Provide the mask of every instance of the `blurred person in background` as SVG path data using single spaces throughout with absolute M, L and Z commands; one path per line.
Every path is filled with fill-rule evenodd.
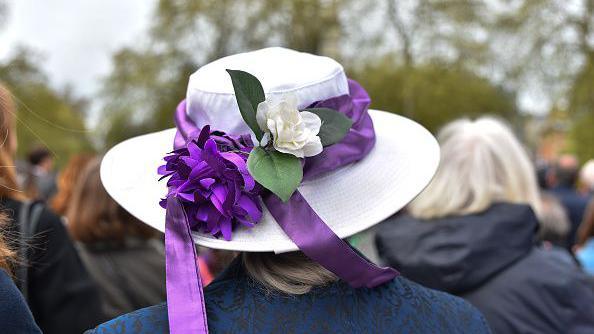
M 586 272 L 594 276 L 594 199 L 590 203 L 584 216 L 584 220 L 580 226 L 578 233 L 578 238 L 576 246 L 576 257 Z
M 582 167 L 580 171 L 579 179 L 579 183 L 581 187 L 581 191 L 584 195 L 592 197 L 594 194 L 594 158 L 585 163 Z
M 23 297 L 15 285 L 12 280 L 12 270 L 14 269 L 16 253 L 8 245 L 5 240 L 4 229 L 7 222 L 7 218 L 4 214 L 0 214 L 0 309 L 0 333 L 21 333 L 25 334 L 42 333 L 34 321 L 33 317 Z
M 0 207 L 5 210 L 8 221 L 7 230 L 10 235 L 20 235 L 22 240 L 15 242 L 15 248 L 20 248 L 23 263 L 15 269 L 15 280 L 29 305 L 36 322 L 45 334 L 69 334 L 80 333 L 84 330 L 97 324 L 104 318 L 101 312 L 98 290 L 86 271 L 60 218 L 39 202 L 29 200 L 17 184 L 14 163 L 14 157 L 17 148 L 15 108 L 11 94 L 4 86 L 0 85 L 0 133 L 3 137 L 0 153 L 0 192 Z M 26 243 L 28 247 L 20 246 Z
M 100 181 L 100 158 L 94 158 L 82 171 L 73 191 L 67 214 L 68 228 L 72 237 L 76 242 L 81 257 L 91 275 L 100 287 L 104 312 L 108 317 L 115 317 L 128 312 L 165 301 L 165 263 L 163 243 L 158 238 L 162 235 L 156 230 L 140 222 L 121 207 L 108 195 Z
M 537 160 L 536 163 L 536 173 L 538 185 L 540 189 L 545 190 L 549 190 L 550 186 L 549 176 L 551 168 L 549 163 L 543 160 Z
M 571 223 L 571 227 L 566 242 L 566 247 L 570 252 L 576 240 L 577 229 L 582 221 L 584 212 L 588 203 L 588 198 L 577 191 L 576 186 L 578 178 L 579 164 L 578 160 L 574 155 L 564 154 L 559 157 L 557 161 L 552 167 L 550 175 L 551 186 L 550 190 L 561 202 L 565 208 Z
M 464 119 L 447 124 L 437 136 L 441 146 L 441 164 L 436 175 L 430 184 L 408 207 L 408 213 L 392 217 L 380 225 L 376 238 L 379 256 L 388 264 L 400 269 L 404 275 L 426 286 L 455 294 L 468 300 L 482 312 L 495 333 L 594 333 L 594 290 L 587 277 L 575 263 L 534 245 L 539 224 L 536 213 L 542 212 L 534 169 L 524 149 L 508 127 L 496 119 L 481 118 L 475 121 Z
M 198 247 L 198 258 L 197 258 L 199 265 L 201 278 L 205 286 L 209 284 L 234 260 L 238 253 L 236 252 L 223 250 L 211 249 L 204 247 Z
M 541 201 L 540 228 L 539 227 L 538 238 L 547 248 L 552 249 L 553 246 L 564 247 L 571 225 L 565 209 L 555 195 L 545 192 L 540 195 Z
M 54 212 L 64 217 L 71 202 L 71 200 L 73 189 L 77 182 L 80 175 L 84 168 L 95 157 L 91 154 L 76 154 L 71 157 L 67 164 L 58 175 L 57 182 L 57 192 L 51 201 L 51 206 Z
M 28 197 L 37 199 L 47 201 L 54 195 L 57 190 L 56 183 L 56 177 L 53 170 L 54 166 L 54 161 L 52 153 L 46 147 L 36 147 L 28 153 L 27 158 L 29 166 L 28 173 L 25 182 L 24 188 Z

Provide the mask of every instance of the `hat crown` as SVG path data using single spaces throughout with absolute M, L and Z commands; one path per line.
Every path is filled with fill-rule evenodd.
M 187 113 L 199 128 L 209 124 L 211 128 L 233 134 L 250 133 L 250 129 L 241 117 L 234 93 L 233 85 L 226 69 L 239 70 L 249 72 L 258 78 L 262 84 L 266 98 L 289 93 L 295 94 L 300 108 L 304 108 L 314 102 L 342 95 L 348 94 L 348 82 L 342 66 L 333 59 L 278 47 L 274 47 L 225 57 L 203 66 L 190 76 L 187 93 Z

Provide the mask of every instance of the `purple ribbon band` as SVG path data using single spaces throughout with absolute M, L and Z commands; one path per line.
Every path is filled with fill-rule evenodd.
M 355 288 L 364 287 L 373 288 L 393 279 L 399 273 L 391 268 L 381 268 L 359 256 L 345 241 L 341 240 L 315 212 L 300 193 L 296 191 L 288 202 L 284 203 L 272 193 L 267 193 L 262 196 L 263 202 L 282 229 L 304 254 L 324 267 Z M 169 324 L 171 333 L 208 333 L 205 304 L 193 240 L 191 236 L 189 223 L 183 208 L 176 198 L 169 198 L 167 202 L 166 229 L 166 275 Z M 341 142 L 328 147 L 319 155 L 305 159 L 304 170 L 304 180 L 311 180 L 321 175 L 362 159 L 368 154 L 375 144 L 375 135 L 372 121 L 367 111 L 370 101 L 368 94 L 357 82 L 349 79 L 349 94 L 332 98 L 314 103 L 309 107 L 325 107 L 334 109 L 344 114 L 353 120 L 353 126 Z M 177 131 L 174 144 L 175 148 L 183 147 L 188 141 L 198 135 L 200 131 L 186 113 L 186 104 L 183 100 L 178 106 L 175 116 Z

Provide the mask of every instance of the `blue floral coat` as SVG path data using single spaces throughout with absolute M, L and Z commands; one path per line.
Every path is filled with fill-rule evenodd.
M 459 298 L 418 285 L 401 276 L 388 283 L 376 288 L 370 289 L 365 288 L 355 289 L 340 281 L 324 287 L 319 287 L 304 295 L 290 296 L 269 292 L 248 277 L 240 261 L 235 260 L 228 269 L 205 289 L 208 322 L 210 333 L 357 333 L 491 333 L 482 315 L 470 304 Z M 113 334 L 168 333 L 167 307 L 164 303 L 124 315 L 101 325 L 86 334 Z

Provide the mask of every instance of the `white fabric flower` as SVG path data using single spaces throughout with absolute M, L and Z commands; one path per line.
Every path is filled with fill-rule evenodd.
M 256 117 L 259 127 L 266 133 L 271 133 L 274 147 L 277 151 L 294 155 L 300 158 L 313 156 L 321 153 L 323 149 L 320 138 L 318 135 L 321 125 L 321 119 L 315 114 L 307 111 L 299 112 L 297 100 L 296 96 L 287 94 L 278 98 L 268 99 L 258 104 Z

